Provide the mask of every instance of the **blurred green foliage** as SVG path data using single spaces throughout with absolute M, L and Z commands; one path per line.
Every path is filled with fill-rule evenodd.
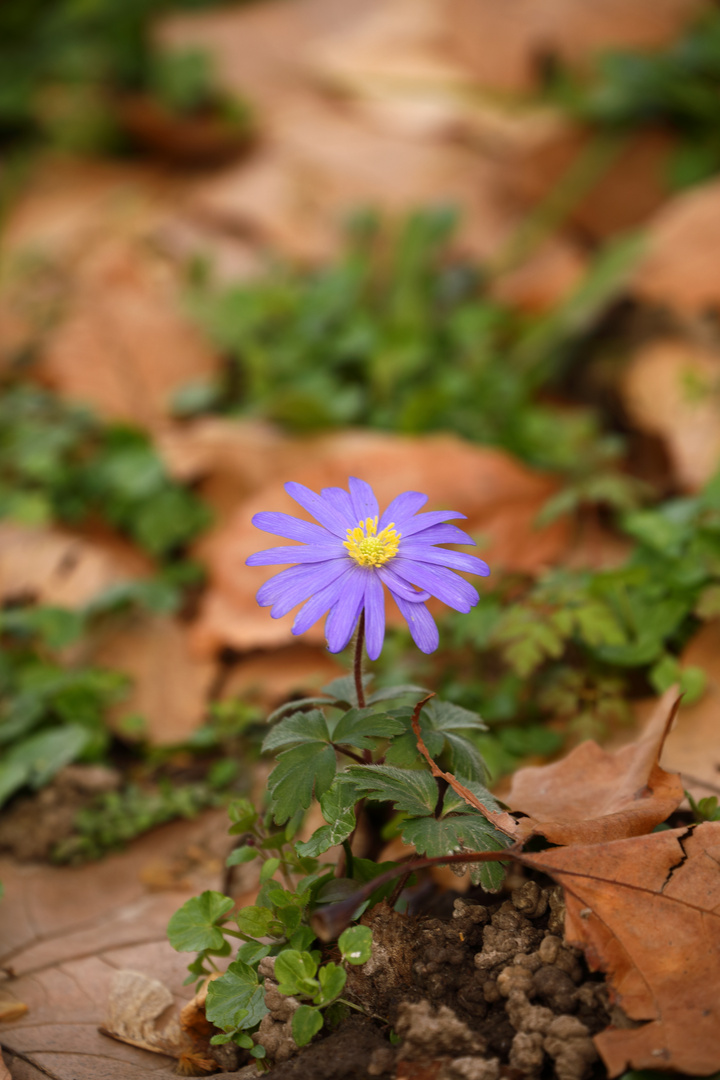
M 648 52 L 615 51 L 600 57 L 598 74 L 586 85 L 567 73 L 561 73 L 551 82 L 551 96 L 574 115 L 604 129 L 627 131 L 650 126 L 674 132 L 678 139 L 678 147 L 670 162 L 667 179 L 673 187 L 682 187 L 705 180 L 720 170 L 720 129 L 717 122 L 718 100 L 720 93 L 720 10 L 711 10 L 664 51 Z
M 173 10 L 206 8 L 218 0 L 52 0 L 4 0 L 0 8 L 0 142 L 32 139 L 53 129 L 58 113 L 65 113 L 76 142 L 84 137 L 89 147 L 111 148 L 118 137 L 98 95 L 98 90 L 118 89 L 158 91 L 164 103 L 181 112 L 201 107 L 219 94 L 209 58 L 194 50 L 173 54 L 160 52 L 151 37 L 155 20 Z
M 606 483 L 603 500 L 624 507 L 636 504 L 634 484 L 613 467 L 622 453 L 622 440 L 601 430 L 600 418 L 590 409 L 567 410 L 554 407 L 539 395 L 556 387 L 587 329 L 611 301 L 639 249 L 630 241 L 603 252 L 577 291 L 545 318 L 524 316 L 490 298 L 481 269 L 451 253 L 456 214 L 443 206 L 410 215 L 394 234 L 370 213 L 360 214 L 348 225 L 346 248 L 335 263 L 313 272 L 278 266 L 254 282 L 218 287 L 200 272 L 188 292 L 191 311 L 227 359 L 224 374 L 216 384 L 188 386 L 176 399 L 177 413 L 187 416 L 206 411 L 265 417 L 301 434 L 352 424 L 415 434 L 447 429 L 476 442 L 501 446 L 530 464 L 564 472 L 575 485 L 568 507 L 593 497 L 586 485 Z
M 72 526 L 101 520 L 132 540 L 157 559 L 169 560 L 180 553 L 211 521 L 208 509 L 195 494 L 169 477 L 148 436 L 130 426 L 104 425 L 83 408 L 65 403 L 51 393 L 30 385 L 7 387 L 0 395 L 0 518 L 7 517 L 29 524 L 43 524 L 55 521 Z

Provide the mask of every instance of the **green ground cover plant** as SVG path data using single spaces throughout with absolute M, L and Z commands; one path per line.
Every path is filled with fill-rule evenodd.
M 605 132 L 626 133 L 645 128 L 660 128 L 673 133 L 679 141 L 665 176 L 670 188 L 682 188 L 708 179 L 720 170 L 720 139 L 718 135 L 716 103 L 720 84 L 720 13 L 710 9 L 700 20 L 663 50 L 652 52 L 613 51 L 603 55 L 592 79 L 583 83 L 567 73 L 556 73 L 550 80 L 550 97 L 571 114 Z

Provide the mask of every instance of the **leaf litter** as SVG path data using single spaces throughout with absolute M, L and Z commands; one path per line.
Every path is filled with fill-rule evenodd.
M 717 1018 L 711 998 L 717 971 L 717 824 L 636 836 L 666 818 L 679 801 L 680 783 L 657 765 L 669 707 L 664 704 L 643 740 L 611 755 L 588 743 L 559 764 L 517 773 L 509 801 L 512 809 L 528 814 L 517 821 L 506 814 L 503 821 L 516 837 L 528 830 L 567 847 L 521 858 L 524 863 L 549 874 L 563 885 L 568 909 L 567 940 L 583 949 L 591 965 L 606 971 L 614 994 L 627 1015 L 643 1026 L 612 1028 L 594 1039 L 613 1076 L 625 1069 L 659 1067 L 706 1073 L 718 1069 Z M 154 1069 L 143 1054 L 112 1052 L 92 1036 L 112 970 L 119 965 L 153 969 L 175 988 L 180 974 L 164 939 L 164 919 L 178 905 L 178 896 L 150 895 L 132 858 L 109 859 L 94 883 L 95 866 L 85 875 L 82 905 L 77 904 L 79 878 L 64 871 L 3 866 L 5 883 L 17 882 L 24 901 L 10 908 L 11 940 L 4 962 L 17 973 L 6 980 L 13 994 L 28 990 L 29 1015 L 19 1015 L 28 1006 L 18 998 L 4 1015 L 3 1042 L 18 1053 L 12 1069 L 22 1080 L 35 1061 L 47 1076 L 125 1077 L 167 1073 L 169 1065 Z M 138 386 L 143 386 L 147 424 L 163 428 L 159 439 L 175 440 L 176 455 L 193 454 L 195 431 L 165 428 L 168 392 L 180 381 L 212 369 L 213 362 L 203 348 L 186 339 L 184 322 L 173 320 L 167 282 L 155 259 L 142 259 L 124 243 L 101 244 L 78 274 L 79 289 L 46 358 L 46 375 L 63 391 L 89 398 L 112 415 L 135 418 Z M 334 208 L 342 207 L 345 198 L 333 153 L 310 146 L 301 127 L 315 124 L 350 144 L 352 130 L 334 108 L 298 97 L 296 110 L 276 120 L 273 138 L 280 143 L 253 172 L 229 170 L 219 181 L 193 183 L 190 202 L 197 225 L 215 214 L 222 225 L 258 230 L 264 242 L 306 258 L 332 252 L 335 241 L 315 206 L 312 223 L 302 217 L 302 194 L 310 176 L 327 180 Z M 285 461 L 258 462 L 230 448 L 201 457 L 197 470 L 220 509 L 219 533 L 201 544 L 217 545 L 209 603 L 193 630 L 200 651 L 230 644 L 248 650 L 285 644 L 290 638 L 263 640 L 230 563 L 242 545 L 242 527 L 229 517 L 242 498 L 244 513 L 261 491 L 274 487 L 301 445 L 288 439 L 282 449 Z M 683 200 L 675 200 L 653 223 L 651 249 L 634 282 L 636 293 L 692 313 L 716 299 L 714 277 L 703 260 L 717 193 L 710 185 Z M 487 529 L 509 567 L 535 570 L 565 557 L 567 538 L 562 528 L 533 535 L 523 551 L 521 541 L 544 498 L 544 478 L 526 476 L 526 491 L 508 500 L 508 473 L 516 463 L 496 457 L 484 470 L 472 471 L 474 492 L 495 488 L 496 500 L 479 498 L 472 508 L 478 528 Z M 624 25 L 616 4 L 604 2 L 592 18 L 586 5 L 566 2 L 551 5 L 541 18 L 551 19 L 539 36 L 557 52 L 585 59 L 609 36 L 656 45 L 702 4 L 680 1 L 663 6 L 662 17 L 646 4 Z M 515 218 L 498 210 L 495 169 L 473 169 L 465 152 L 452 151 L 438 165 L 436 145 L 415 152 L 410 138 L 398 160 L 417 163 L 417 170 L 396 168 L 402 185 L 389 195 L 398 202 L 444 185 L 448 170 L 459 172 L 455 189 L 474 215 L 476 250 L 486 254 Z M 535 44 L 524 37 L 513 55 L 514 72 L 504 61 L 512 27 L 496 6 L 479 3 L 475 17 L 505 29 L 505 34 L 466 35 L 458 18 L 452 43 L 453 61 L 483 82 L 491 64 L 501 82 L 508 77 L 515 88 L 533 83 Z M 715 763 L 705 759 L 704 746 L 712 744 L 711 698 L 702 704 L 702 739 L 694 721 L 679 725 L 666 744 L 671 759 L 709 786 L 717 779 Z M 72 241 L 73 259 L 80 260 L 86 240 L 92 244 L 99 227 L 84 211 L 85 190 L 72 200 L 71 215 L 50 213 L 50 226 L 39 206 L 34 232 L 61 245 Z M 228 35 L 224 14 L 207 16 L 207 27 L 216 18 L 215 43 L 233 52 L 226 63 L 236 79 L 254 69 L 261 84 L 264 59 L 251 37 Z M 310 484 L 334 482 L 336 455 L 365 458 L 371 443 L 349 436 L 319 440 Z M 90 597 L 100 586 L 93 583 L 129 573 L 125 565 L 102 551 L 99 570 L 84 550 L 81 562 L 92 567 L 83 582 L 67 581 L 70 607 Z M 93 277 L 99 270 L 103 285 L 117 286 L 129 324 L 105 323 L 95 310 Z M 431 1024 L 439 1039 L 438 1012 L 422 1011 L 403 1020 L 408 1046 L 421 1058 L 434 1048 L 422 1043 L 421 1029 Z M 443 458 L 444 471 L 463 480 L 462 449 L 428 445 L 422 477 L 432 473 L 432 457 Z M 248 17 L 265 26 L 258 36 L 278 52 L 275 29 L 283 27 L 283 13 L 261 5 Z M 544 952 L 538 972 L 544 967 L 562 932 L 562 919 L 548 898 L 554 921 L 537 949 L 514 954 L 523 958 Z M 86 342 L 110 359 L 102 380 L 76 364 Z M 367 129 L 354 141 L 357 157 L 369 160 L 368 148 L 396 146 L 399 141 Z M 56 588 L 56 567 L 64 561 L 62 543 L 48 573 L 29 570 L 30 592 Z M 531 1021 L 518 1019 L 517 1059 L 550 1034 L 525 1028 Z M 392 450 L 377 445 L 379 463 L 389 451 L 397 471 L 410 467 L 409 457 L 420 452 L 419 444 L 409 452 L 400 440 Z M 135 849 L 147 858 L 155 847 L 164 855 L 169 838 L 183 836 L 185 827 L 163 831 L 153 842 Z M 217 870 L 196 866 L 191 882 L 178 887 L 178 893 L 216 882 Z M 697 462 L 686 465 L 681 450 L 675 450 L 681 484 L 694 489 Z M 427 985 L 438 971 L 448 976 L 455 960 L 448 954 L 430 961 L 439 967 L 422 973 Z M 205 695 L 206 661 L 200 660 L 202 693 L 189 695 L 190 712 L 199 715 Z M 475 926 L 477 947 L 478 912 L 460 904 L 458 925 Z M 156 346 L 172 361 L 153 372 L 144 365 Z M 377 192 L 377 175 L 370 169 L 352 191 Z M 170 679 L 182 658 L 191 669 L 194 661 L 182 647 L 167 665 Z M 466 1051 L 478 1048 L 465 1030 L 451 1028 Z M 652 920 L 663 947 L 648 947 L 647 923 Z M 414 1075 L 411 1055 L 397 1064 L 397 1076 Z M 443 487 L 442 497 L 461 506 L 468 500 L 468 488 L 451 498 Z M 556 953 L 571 970 L 574 953 L 557 944 Z M 662 437 L 676 447 L 671 421 L 663 421 Z M 703 633 L 711 654 L 717 626 L 711 623 Z M 564 1036 L 565 1045 L 585 1037 L 570 1025 Z M 148 937 L 140 943 L 133 940 L 139 915 Z M 236 49 L 245 48 L 254 65 L 237 64 Z M 135 1021 L 141 1028 L 154 1018 L 135 1009 Z M 157 708 L 158 723 L 172 711 L 164 699 Z M 173 364 L 176 351 L 184 358 L 182 380 Z M 523 897 L 514 912 L 527 913 L 533 906 Z M 92 191 L 94 210 L 106 180 Z M 281 177 L 284 166 L 297 171 L 290 181 Z M 443 10 L 457 13 L 459 6 L 448 0 Z M 127 1032 L 128 1015 L 115 1020 Z M 693 1046 L 687 1039 L 688 1029 L 698 1034 Z M 299 23 L 314 5 L 304 4 Z M 186 631 L 174 623 L 176 634 L 185 639 Z M 568 784 L 574 780 L 577 788 L 573 801 Z M 311 454 L 310 444 L 302 442 L 303 456 Z M 383 122 L 394 131 L 388 109 Z M 684 242 L 682 259 L 677 257 L 679 239 Z M 478 181 L 483 193 L 479 200 L 473 187 Z M 344 479 L 351 467 L 345 462 L 340 470 Z M 588 785 L 588 775 L 605 783 Z M 158 990 L 158 1005 L 169 999 Z M 51 927 L 43 937 L 35 927 Z M 110 324 L 113 342 L 104 340 Z M 135 985 L 147 987 L 147 974 Z M 688 956 L 698 965 L 688 971 Z M 295 45 L 297 24 L 289 36 Z M 485 232 L 489 214 L 497 214 Z M 216 824 L 209 836 L 223 831 Z M 710 670 L 713 655 L 704 657 Z

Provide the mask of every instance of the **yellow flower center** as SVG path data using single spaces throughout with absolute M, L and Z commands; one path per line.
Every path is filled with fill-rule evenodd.
M 361 567 L 378 567 L 383 565 L 397 554 L 401 535 L 395 531 L 394 522 L 377 534 L 378 517 L 372 518 L 368 517 L 364 522 L 360 522 L 357 527 L 347 529 L 347 540 L 343 543 L 350 555 Z

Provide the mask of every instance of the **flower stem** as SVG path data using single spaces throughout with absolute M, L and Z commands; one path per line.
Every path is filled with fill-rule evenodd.
M 366 705 L 362 676 L 362 655 L 364 643 L 365 632 L 365 613 L 363 609 L 360 615 L 356 632 L 355 641 L 355 649 L 353 670 L 355 683 L 358 707 L 363 709 Z

